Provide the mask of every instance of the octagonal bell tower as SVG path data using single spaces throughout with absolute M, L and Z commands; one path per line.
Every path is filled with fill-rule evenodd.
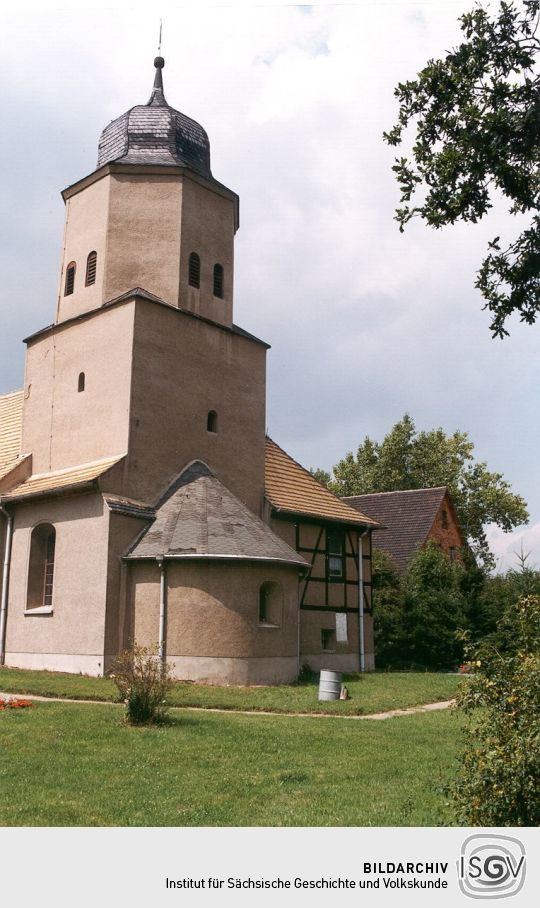
M 233 315 L 234 236 L 238 226 L 239 196 L 213 178 L 210 166 L 210 146 L 207 134 L 198 123 L 168 105 L 163 90 L 163 57 L 156 57 L 154 86 L 148 103 L 133 107 L 104 128 L 99 143 L 97 170 L 63 191 L 66 216 L 56 319 L 58 323 L 98 308 L 139 287 L 169 304 L 231 327 Z

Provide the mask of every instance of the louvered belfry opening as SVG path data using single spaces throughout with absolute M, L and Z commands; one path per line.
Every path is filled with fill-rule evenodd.
M 223 298 L 224 270 L 222 264 L 215 264 L 213 271 L 213 295 L 219 298 Z
M 87 260 L 85 285 L 88 286 L 94 284 L 96 280 L 97 260 L 97 253 L 93 251 L 89 253 Z
M 200 288 L 200 256 L 194 252 L 190 254 L 189 261 L 189 273 L 188 277 L 189 285 L 196 288 Z
M 71 262 L 67 267 L 66 271 L 65 286 L 64 294 L 65 296 L 73 294 L 74 290 L 74 286 L 75 276 L 76 267 L 75 262 Z

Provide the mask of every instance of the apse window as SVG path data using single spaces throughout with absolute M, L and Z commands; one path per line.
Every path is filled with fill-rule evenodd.
M 279 583 L 272 581 L 267 581 L 260 586 L 259 593 L 259 604 L 258 617 L 259 625 L 275 627 L 280 626 L 282 621 L 283 599 L 282 587 Z
M 344 546 L 343 532 L 339 529 L 327 529 L 327 576 L 329 580 L 340 580 L 343 576 L 343 544 Z
M 73 294 L 74 288 L 76 266 L 75 262 L 72 262 L 67 266 L 65 280 L 65 285 L 64 294 L 65 296 Z
M 93 285 L 96 281 L 97 261 L 97 253 L 93 251 L 89 253 L 87 260 L 85 286 Z
M 216 435 L 218 431 L 218 416 L 216 411 L 212 410 L 208 412 L 207 421 L 207 431 Z
M 213 295 L 219 298 L 223 298 L 224 275 L 224 271 L 223 266 L 219 264 L 215 264 L 213 271 Z
M 198 289 L 200 288 L 200 258 L 198 254 L 193 252 L 191 253 L 189 258 L 188 279 L 189 285 Z
M 51 524 L 39 524 L 32 532 L 30 546 L 30 553 L 28 577 L 26 611 L 52 612 L 56 530 Z
M 78 381 L 78 392 L 84 392 L 85 388 L 85 374 L 86 373 L 82 372 L 79 374 Z

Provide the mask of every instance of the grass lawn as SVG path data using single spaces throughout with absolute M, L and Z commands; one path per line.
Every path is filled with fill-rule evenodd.
M 332 722 L 319 719 L 193 712 L 173 714 L 169 726 L 133 728 L 123 724 L 121 706 L 50 703 L 41 702 L 29 709 L 0 712 L 0 826 L 110 826 L 248 826 L 422 826 L 452 824 L 439 787 L 453 774 L 460 747 L 461 718 L 452 711 L 402 717 L 380 722 Z
M 169 699 L 172 705 L 239 710 L 266 710 L 276 712 L 312 712 L 347 715 L 365 714 L 450 699 L 454 696 L 461 680 L 458 676 L 427 672 L 395 673 L 378 672 L 344 677 L 351 696 L 351 700 L 319 703 L 317 699 L 317 681 L 272 687 L 222 687 L 182 682 L 175 683 Z M 117 696 L 117 689 L 110 679 L 50 672 L 0 668 L 0 691 L 79 699 L 114 700 Z

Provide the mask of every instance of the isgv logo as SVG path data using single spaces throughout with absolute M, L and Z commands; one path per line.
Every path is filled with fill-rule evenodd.
M 458 867 L 459 887 L 467 897 L 483 899 L 499 899 L 514 895 L 521 890 L 525 880 L 526 868 L 526 855 L 524 845 L 517 839 L 500 835 L 487 835 L 477 834 L 469 837 L 463 842 Z

